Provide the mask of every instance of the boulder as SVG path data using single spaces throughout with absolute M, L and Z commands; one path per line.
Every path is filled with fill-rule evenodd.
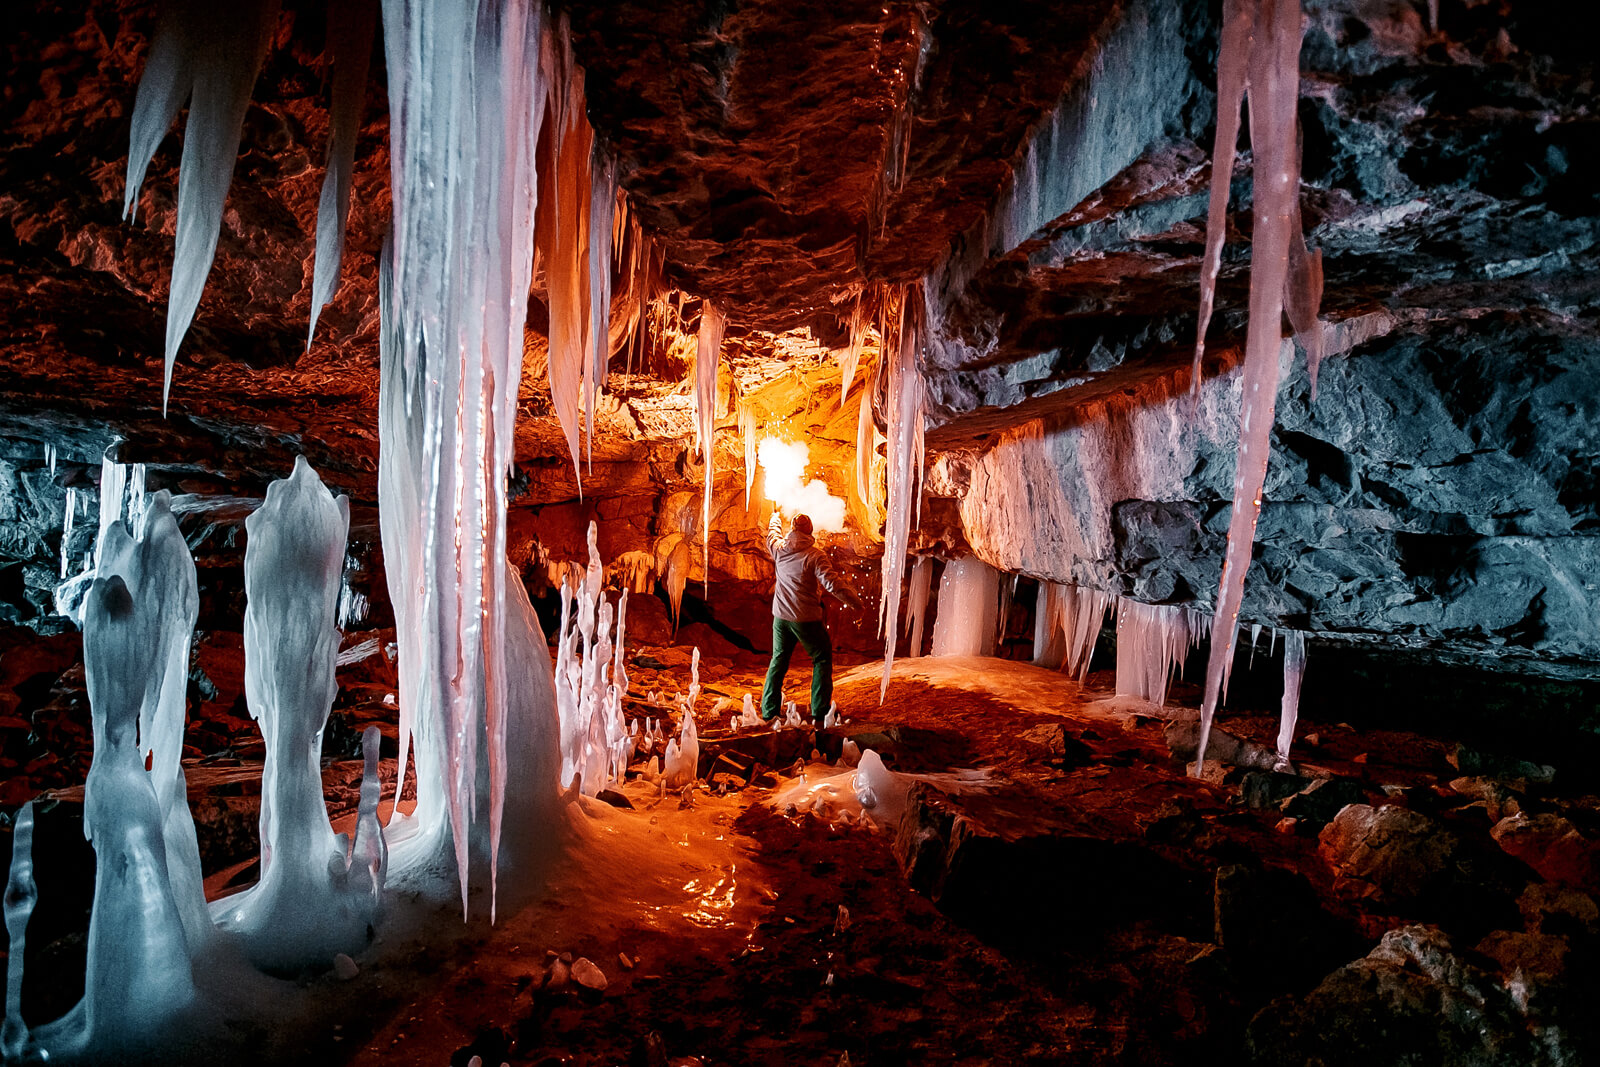
M 1353 804 L 1363 804 L 1366 799 L 1365 789 L 1357 780 L 1345 778 L 1329 778 L 1314 781 L 1280 805 L 1280 809 L 1286 816 L 1299 820 L 1304 825 L 1319 829 L 1329 823 L 1344 808 Z
M 1234 979 L 1243 985 L 1280 992 L 1286 988 L 1306 988 L 1357 949 L 1349 933 L 1326 912 L 1310 884 L 1300 875 L 1288 870 L 1258 869 L 1235 864 L 1220 867 L 1214 881 L 1214 934 L 1217 945 L 1226 953 Z
M 1530 866 L 1547 881 L 1573 886 L 1591 893 L 1600 892 L 1600 843 L 1583 836 L 1569 820 L 1552 813 L 1529 815 L 1520 811 L 1499 820 L 1489 832 L 1504 851 Z
M 1208 760 L 1216 760 L 1247 769 L 1270 771 L 1278 766 L 1278 758 L 1275 750 L 1236 735 L 1214 726 L 1208 739 L 1206 754 Z M 1187 763 L 1193 761 L 1197 753 L 1200 728 L 1198 721 L 1184 720 L 1170 722 L 1164 729 L 1164 738 L 1173 757 Z

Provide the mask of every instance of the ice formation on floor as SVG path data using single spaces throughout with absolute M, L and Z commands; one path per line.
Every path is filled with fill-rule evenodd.
M 1096 644 L 1113 601 L 1110 594 L 1073 585 L 1041 581 L 1039 585 L 1039 597 L 1035 610 L 1034 663 L 1054 669 L 1060 669 L 1082 682 L 1086 677 Z
M 327 6 L 327 51 L 333 71 L 326 172 L 319 199 L 310 319 L 306 341 L 309 350 L 321 310 L 332 298 L 339 284 L 357 138 L 366 95 L 367 78 L 377 27 L 379 0 L 351 0 Z
M 1316 332 L 1312 282 L 1320 289 L 1320 269 L 1302 261 L 1298 276 L 1290 265 L 1299 223 L 1298 68 L 1304 21 L 1299 0 L 1230 0 L 1225 9 L 1219 65 L 1219 115 L 1206 255 L 1203 265 L 1200 334 L 1203 339 L 1220 251 L 1240 98 L 1248 92 L 1254 180 L 1248 332 L 1242 380 L 1243 400 L 1230 525 L 1215 613 L 1216 625 L 1210 650 L 1196 766 L 1202 766 L 1212 721 L 1225 695 L 1237 639 L 1239 615 L 1269 457 L 1282 350 L 1281 325 L 1287 288 L 1295 281 L 1298 289 L 1290 302 L 1296 328 Z M 1194 380 L 1198 388 L 1201 346 L 1197 343 Z
M 913 567 L 908 589 L 907 628 L 910 640 L 909 651 L 911 657 L 920 657 L 922 653 L 926 614 L 930 596 L 933 558 L 929 556 L 919 556 Z
M 679 736 L 668 743 L 664 756 L 662 772 L 667 785 L 675 788 L 690 784 L 698 777 L 699 748 L 697 727 L 694 716 L 694 708 L 701 690 L 699 678 L 700 651 L 697 645 L 693 650 L 691 661 L 691 683 L 683 704 L 683 716 Z
M 259 723 L 265 742 L 261 815 L 262 851 L 259 879 L 253 887 L 222 902 L 217 911 L 220 927 L 238 937 L 253 964 L 271 972 L 290 973 L 329 961 L 335 951 L 353 955 L 366 946 L 382 884 L 370 885 L 365 867 L 352 870 L 350 848 L 334 834 L 324 801 L 320 759 L 322 734 L 337 691 L 335 666 L 340 640 L 335 621 L 349 522 L 348 499 L 332 495 L 301 457 L 290 478 L 271 484 L 262 507 L 246 520 L 245 692 L 250 712 Z M 376 820 L 364 828 L 379 835 L 377 843 L 357 838 L 353 850 L 356 857 L 385 852 Z
M 1301 631 L 1288 631 L 1285 640 L 1284 680 L 1279 729 L 1277 740 L 1277 755 L 1281 766 L 1288 767 L 1297 719 L 1300 694 L 1306 662 L 1305 634 Z
M 715 452 L 714 441 L 717 388 L 717 375 L 725 319 L 709 300 L 703 300 L 694 371 L 694 391 L 696 442 L 702 458 L 704 479 L 702 505 L 703 580 L 708 591 L 710 569 L 709 536 L 713 510 L 715 483 Z
M 163 5 L 134 103 L 125 191 L 124 215 L 131 218 L 148 166 L 171 124 L 188 103 L 179 176 L 174 259 L 167 310 L 163 406 L 166 410 L 176 354 L 197 308 L 214 255 L 245 116 L 257 74 L 278 25 L 279 0 L 239 0 L 221 4 L 208 0 L 177 0 Z
M 932 642 L 932 656 L 984 656 L 994 654 L 997 628 L 1000 574 L 992 567 L 970 554 L 946 564 L 939 590 L 939 600 Z
M 38 898 L 37 887 L 33 874 L 32 849 L 34 807 L 31 799 L 18 809 L 12 822 L 12 856 L 4 899 L 4 918 L 8 936 L 7 980 L 4 1023 L 0 1028 L 0 1055 L 9 1060 L 20 1060 L 29 1048 L 29 1032 L 21 1010 L 27 926 Z
M 845 523 L 846 505 L 843 499 L 832 494 L 826 482 L 818 478 L 804 479 L 810 460 L 810 448 L 805 442 L 786 442 L 771 436 L 761 439 L 757 452 L 759 466 L 764 474 L 764 489 L 766 497 L 786 514 L 806 513 L 811 519 L 815 532 L 843 532 Z
M 885 300 L 884 361 L 887 368 L 887 436 L 889 444 L 887 471 L 887 503 L 881 578 L 880 631 L 885 640 L 885 656 L 879 703 L 886 697 L 898 639 L 898 611 L 914 508 L 920 520 L 921 481 L 924 464 L 924 386 L 919 364 L 927 313 L 922 285 L 901 286 L 892 299 Z
M 1116 689 L 1118 695 L 1132 696 L 1164 706 L 1174 666 L 1181 670 L 1187 655 L 1212 629 L 1212 618 L 1188 606 L 1148 604 L 1126 598 L 1118 598 L 1116 624 L 1117 644 Z
M 621 705 L 626 693 L 625 632 L 628 589 L 623 590 L 614 609 L 602 587 L 604 571 L 599 556 L 596 524 L 591 522 L 588 533 L 589 564 L 583 581 L 575 584 L 564 582 L 561 587 L 562 611 L 556 642 L 554 690 L 560 724 L 561 782 L 569 786 L 577 776 L 581 793 L 592 796 L 624 776 L 633 746 Z

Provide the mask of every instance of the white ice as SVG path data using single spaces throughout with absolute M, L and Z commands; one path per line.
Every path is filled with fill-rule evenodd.
M 995 569 L 974 556 L 968 555 L 947 563 L 940 583 L 939 598 L 932 643 L 932 655 L 937 657 L 958 656 L 985 656 L 994 654 L 997 624 L 1000 575 Z
M 920 517 L 920 494 L 924 457 L 924 387 L 920 363 L 927 312 L 922 284 L 902 286 L 888 306 L 883 334 L 888 375 L 888 426 L 887 503 L 881 575 L 882 592 L 880 630 L 885 639 L 885 656 L 879 703 L 884 699 L 890 681 L 898 637 L 898 611 L 914 507 Z M 889 328 L 896 337 L 890 358 Z
M 1285 641 L 1284 680 L 1279 729 L 1277 740 L 1277 755 L 1281 766 L 1288 767 L 1298 714 L 1299 699 L 1306 663 L 1305 633 L 1301 631 L 1288 631 Z
M 1117 647 L 1116 688 L 1118 695 L 1131 696 L 1164 706 L 1174 667 L 1180 670 L 1187 655 L 1211 629 L 1211 618 L 1185 605 L 1154 605 L 1119 597 L 1117 608 Z

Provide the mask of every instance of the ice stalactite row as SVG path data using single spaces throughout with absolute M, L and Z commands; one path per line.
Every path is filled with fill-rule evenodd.
M 332 496 L 301 457 L 291 477 L 271 484 L 264 503 L 246 522 L 245 692 L 248 705 L 266 740 L 261 813 L 262 860 L 257 885 L 225 902 L 221 926 L 240 938 L 251 961 L 265 970 L 287 974 L 330 958 L 334 952 L 355 953 L 365 946 L 380 886 L 368 885 L 366 871 L 350 869 L 349 848 L 334 835 L 324 803 L 320 765 L 321 738 L 337 689 L 335 666 L 340 640 L 335 620 L 349 521 L 348 499 Z M 354 854 L 383 853 L 383 844 L 357 838 Z
M 396 867 L 424 865 L 420 854 L 453 851 L 464 911 L 474 833 L 484 834 L 493 913 L 508 780 L 508 740 L 518 715 L 541 720 L 555 749 L 553 696 L 509 669 L 512 661 L 538 655 L 512 641 L 526 641 L 520 586 L 512 582 L 505 555 L 505 481 L 510 466 L 536 224 L 551 280 L 551 374 L 567 359 L 575 379 L 586 365 L 584 338 L 592 323 L 586 296 L 589 133 L 574 113 L 570 79 L 552 86 L 553 135 L 567 149 L 557 196 L 536 192 L 534 155 L 545 110 L 545 68 L 570 55 L 565 36 L 545 34 L 541 5 L 528 0 L 436 4 L 422 0 L 384 0 L 384 38 L 391 107 L 393 237 L 380 266 L 381 347 L 379 501 L 385 559 L 399 636 L 401 774 L 414 744 L 418 786 L 416 810 L 392 837 Z M 576 460 L 576 387 L 557 393 Z
M 1132 696 L 1163 706 L 1174 668 L 1181 669 L 1187 655 L 1212 629 L 1212 618 L 1184 605 L 1156 605 L 1120 598 L 1117 607 L 1116 631 L 1117 637 L 1116 690 L 1119 695 Z
M 885 658 L 879 702 L 886 696 L 897 644 L 899 600 L 915 506 L 920 520 L 921 481 L 924 464 L 924 386 L 919 365 L 927 316 L 924 294 L 920 284 L 900 287 L 892 299 L 885 299 L 886 314 L 880 334 L 884 339 L 884 363 L 887 369 L 887 436 L 888 440 L 887 499 L 882 569 L 880 630 L 885 639 Z
M 707 298 L 702 303 L 694 376 L 695 425 L 697 444 L 702 456 L 704 475 L 702 506 L 703 579 L 709 589 L 710 562 L 709 539 L 713 508 L 715 484 L 715 432 L 718 367 L 726 319 Z
M 853 383 L 870 326 L 870 316 L 864 306 L 864 290 L 856 294 L 853 307 L 846 346 L 840 353 L 841 378 L 840 409 L 844 408 Z
M 628 589 L 624 589 L 615 607 L 613 629 L 613 607 L 603 590 L 604 572 L 597 545 L 597 526 L 589 524 L 589 564 L 582 581 L 561 583 L 562 608 L 555 655 L 555 692 L 561 732 L 561 783 L 569 786 L 577 777 L 582 794 L 592 796 L 624 776 L 632 746 L 621 707 L 628 685 L 624 654 Z
M 947 563 L 940 585 L 938 608 L 933 635 L 932 656 L 986 656 L 994 653 L 998 619 L 1000 576 L 997 570 L 976 557 L 970 555 Z
M 910 640 L 909 651 L 911 657 L 920 657 L 922 653 L 926 614 L 930 596 L 933 558 L 929 556 L 921 556 L 913 566 L 909 583 L 907 613 L 907 629 Z
M 1285 640 L 1284 679 L 1279 730 L 1277 740 L 1277 753 L 1280 766 L 1287 768 L 1298 717 L 1299 700 L 1306 663 L 1305 633 L 1301 631 L 1288 631 Z
M 1112 594 L 1067 584 L 1040 582 L 1035 614 L 1034 663 L 1054 669 L 1060 669 L 1082 682 L 1086 677 L 1105 618 L 1113 603 Z
M 222 4 L 207 0 L 169 0 L 163 3 L 132 113 L 124 211 L 131 218 L 148 166 L 171 124 L 187 103 L 188 110 L 180 167 L 173 269 L 167 309 L 163 411 L 169 397 L 175 357 L 198 305 L 216 250 L 226 197 L 239 148 L 242 126 L 258 71 L 277 27 L 280 0 L 238 0 Z
M 914 47 L 906 70 L 896 66 L 891 73 L 891 87 L 895 97 L 880 172 L 868 205 L 868 234 L 870 239 L 881 239 L 885 231 L 889 197 L 902 191 L 909 166 L 911 135 L 917 93 L 920 88 L 924 71 L 934 43 L 927 17 L 918 7 L 909 10 L 910 23 L 906 37 Z
M 307 348 L 314 337 L 318 316 L 338 288 L 348 216 L 356 143 L 366 93 L 367 77 L 376 34 L 379 0 L 351 0 L 327 6 L 327 55 L 333 70 L 326 171 L 320 195 L 316 230 L 317 236 Z
M 1298 277 L 1291 267 L 1291 252 L 1299 244 L 1299 151 L 1297 134 L 1298 68 L 1304 21 L 1299 0 L 1230 0 L 1226 6 L 1219 64 L 1219 116 L 1206 254 L 1203 264 L 1201 336 L 1205 330 L 1220 252 L 1240 99 L 1248 93 L 1253 163 L 1253 218 L 1248 328 L 1242 382 L 1241 421 L 1229 532 L 1215 614 L 1216 624 L 1210 650 L 1196 767 L 1202 766 L 1211 725 L 1225 695 L 1237 639 L 1239 615 L 1267 469 L 1283 345 L 1281 326 L 1287 288 L 1293 280 L 1308 289 L 1290 301 L 1296 327 L 1315 332 L 1315 301 L 1308 290 L 1314 280 L 1320 289 L 1320 266 L 1303 265 Z M 1198 387 L 1201 349 L 1198 343 L 1194 379 Z

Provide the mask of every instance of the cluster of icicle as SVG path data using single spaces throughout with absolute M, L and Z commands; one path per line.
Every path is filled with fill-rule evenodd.
M 920 523 L 921 483 L 925 457 L 924 434 L 924 385 L 919 364 L 928 317 L 924 287 L 918 283 L 887 290 L 882 305 L 882 368 L 886 377 L 887 441 L 887 500 L 881 578 L 880 632 L 885 640 L 885 657 L 880 693 L 880 703 L 888 691 L 898 638 L 899 602 L 915 508 Z M 870 398 L 863 396 L 864 411 Z
M 1113 600 L 1110 594 L 1069 584 L 1041 582 L 1035 612 L 1034 664 L 1054 669 L 1061 669 L 1081 682 L 1085 680 L 1096 644 Z
M 1281 319 L 1285 312 L 1307 351 L 1312 391 L 1322 352 L 1318 316 L 1322 287 L 1321 258 L 1306 249 L 1299 205 L 1298 71 L 1304 19 L 1299 0 L 1226 0 L 1218 61 L 1218 114 L 1205 254 L 1202 262 L 1200 315 L 1192 380 L 1198 391 L 1205 334 L 1210 319 L 1225 232 L 1227 204 L 1243 101 L 1248 95 L 1253 169 L 1250 293 L 1239 441 L 1230 525 L 1215 613 L 1217 621 L 1210 650 L 1196 767 L 1202 763 L 1214 714 L 1225 696 L 1237 640 L 1238 620 L 1267 469 L 1280 369 Z
M 19 811 L 4 917 L 11 937 L 3 1052 L 12 1061 L 100 1059 L 149 1050 L 172 1038 L 174 1021 L 194 1011 L 220 957 L 240 957 L 267 971 L 291 973 L 363 949 L 380 912 L 388 855 L 378 816 L 378 734 L 371 726 L 363 738 L 365 768 L 354 840 L 332 832 L 322 794 L 320 740 L 333 700 L 339 635 L 334 623 L 349 517 L 346 498 L 333 496 L 301 459 L 291 477 L 271 484 L 264 505 L 246 521 L 245 694 L 264 739 L 259 880 L 252 888 L 208 907 L 203 891 L 200 857 L 181 763 L 190 647 L 199 604 L 195 566 L 164 491 L 147 498 L 135 530 L 118 486 L 107 487 L 94 573 L 82 606 L 85 670 L 92 719 L 93 759 L 84 792 L 84 829 L 96 852 L 95 890 L 89 928 L 84 999 L 64 1018 L 30 1029 L 20 1015 L 25 934 L 37 892 L 32 873 L 32 804 Z
M 1180 673 L 1190 650 L 1197 647 L 1211 631 L 1212 617 L 1188 606 L 1151 604 L 1120 597 L 1117 604 L 1116 633 L 1117 647 L 1116 690 L 1119 695 L 1133 696 L 1160 706 L 1165 704 L 1169 685 L 1175 668 Z
M 628 590 L 624 588 L 614 608 L 603 590 L 604 572 L 597 544 L 597 526 L 591 522 L 588 532 L 589 565 L 581 581 L 561 583 L 562 608 L 554 661 L 555 694 L 561 730 L 561 782 L 571 785 L 576 777 L 581 793 L 592 796 L 624 776 L 634 745 L 621 707 L 628 685 L 624 648 Z
M 696 440 L 703 462 L 702 518 L 703 580 L 707 592 L 709 588 L 710 564 L 709 537 L 713 511 L 715 484 L 715 448 L 714 444 L 718 365 L 726 320 L 709 299 L 703 301 L 694 368 L 694 392 Z M 747 491 L 752 477 L 747 467 L 746 477 Z

